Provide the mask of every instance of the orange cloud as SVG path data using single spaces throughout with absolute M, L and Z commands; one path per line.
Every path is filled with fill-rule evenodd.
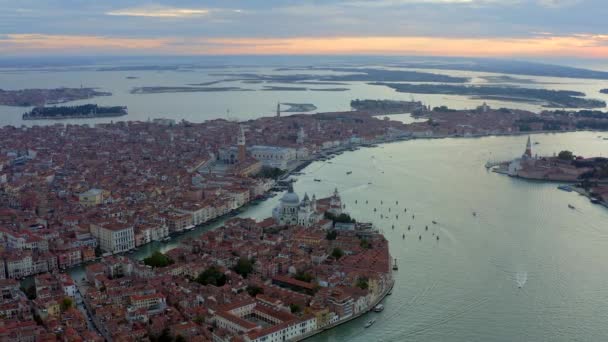
M 89 50 L 95 51 L 112 50 L 143 50 L 164 49 L 173 39 L 164 39 L 116 38 L 100 36 L 60 35 L 28 34 L 9 34 L 4 37 L 0 36 L 0 52 L 8 52 L 25 53 L 33 51 L 41 51 L 62 53 L 63 52 L 78 52 L 85 53 Z
M 562 56 L 608 58 L 608 36 L 578 35 L 576 36 L 547 36 L 528 38 L 453 38 L 431 37 L 345 37 L 325 38 L 247 39 L 210 39 L 205 42 L 215 44 L 212 53 L 225 54 L 371 54 L 398 55 L 429 55 L 452 56 L 492 57 L 531 56 Z M 192 50 L 203 53 L 207 47 L 202 50 Z
M 557 36 L 546 34 L 528 38 L 458 38 L 436 37 L 354 37 L 246 38 L 207 38 L 185 37 L 150 38 L 122 38 L 99 36 L 81 36 L 30 34 L 11 34 L 0 37 L 0 52 L 18 54 L 43 53 L 69 54 L 74 53 L 85 54 L 95 52 L 128 53 L 181 54 L 283 54 L 287 55 L 320 54 L 334 55 L 341 54 L 400 55 L 422 55 L 488 57 L 538 57 L 547 56 L 608 58 L 608 35 L 596 35 L 580 34 L 568 36 Z

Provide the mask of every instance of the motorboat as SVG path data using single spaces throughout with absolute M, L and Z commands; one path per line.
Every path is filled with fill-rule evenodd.
M 437 224 L 437 222 L 433 220 L 432 222 L 433 224 Z
M 370 327 L 375 323 L 375 319 L 373 319 L 369 321 L 365 324 L 365 328 L 369 328 Z
M 352 174 L 352 171 L 347 171 L 346 174 L 348 175 Z
M 568 205 L 569 208 L 574 210 L 575 209 L 576 209 L 573 205 L 569 204 Z
M 382 312 L 384 310 L 384 306 L 381 304 L 379 304 L 377 305 L 373 308 L 374 313 L 375 312 Z
M 317 182 L 321 182 L 321 180 L 320 179 L 316 179 L 315 177 L 314 181 Z

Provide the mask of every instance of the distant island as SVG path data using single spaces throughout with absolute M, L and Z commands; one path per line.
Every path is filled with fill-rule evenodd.
M 482 99 L 488 99 L 517 102 L 542 102 L 544 107 L 553 108 L 602 108 L 606 107 L 606 102 L 599 100 L 582 98 L 585 94 L 577 91 L 536 89 L 530 88 L 508 87 L 482 86 L 468 86 L 437 84 L 418 84 L 396 83 L 369 83 L 373 85 L 383 85 L 394 89 L 399 92 L 425 94 L 466 95 Z
M 535 80 L 531 79 L 522 78 L 505 75 L 498 75 L 496 76 L 481 76 L 480 78 L 485 80 L 490 83 L 509 83 L 532 84 L 537 84 L 542 83 L 544 82 L 539 82 Z
M 260 90 L 265 91 L 307 91 L 308 89 L 309 88 L 303 87 L 291 87 L 273 86 L 265 86 Z
M 464 83 L 470 80 L 466 77 L 456 77 L 440 74 L 412 71 L 365 68 L 355 68 L 337 67 L 335 68 L 319 68 L 309 69 L 312 71 L 329 71 L 346 73 L 342 75 L 299 74 L 287 75 L 269 75 L 250 73 L 221 73 L 211 74 L 211 76 L 232 77 L 236 80 L 243 82 L 260 81 L 278 83 L 287 83 L 304 84 L 313 82 L 329 84 L 332 83 L 355 82 L 431 82 L 454 83 Z
M 29 107 L 32 106 L 42 106 L 50 104 L 56 104 L 79 100 L 88 99 L 99 96 L 111 96 L 112 94 L 108 92 L 102 92 L 98 91 L 93 88 L 55 88 L 53 89 L 33 89 L 11 90 L 4 90 L 0 89 L 0 105 L 11 106 Z
M 200 92 L 215 92 L 238 91 L 251 91 L 251 89 L 247 89 L 238 87 L 199 87 L 177 86 L 173 87 L 157 86 L 153 86 L 149 87 L 136 87 L 130 90 L 130 94 L 147 94 L 170 93 L 177 93 Z
M 315 110 L 318 108 L 313 104 L 308 104 L 288 103 L 281 103 L 282 106 L 288 106 L 288 108 L 286 109 L 281 109 L 281 112 L 287 112 L 291 113 L 296 112 L 310 112 Z
M 64 119 L 87 118 L 112 117 L 118 117 L 128 115 L 127 107 L 119 106 L 102 107 L 95 104 L 85 104 L 87 105 L 71 106 L 37 107 L 28 112 L 23 114 L 23 120 L 49 120 Z
M 425 109 L 424 105 L 420 102 L 416 101 L 406 101 L 384 100 L 368 100 L 370 99 L 362 100 L 357 99 L 350 102 L 351 108 L 357 111 L 385 114 L 397 114 L 420 111 Z

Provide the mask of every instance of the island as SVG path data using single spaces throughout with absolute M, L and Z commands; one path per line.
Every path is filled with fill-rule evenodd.
M 318 83 L 327 82 L 324 84 L 351 82 L 431 82 L 454 83 L 466 83 L 470 78 L 462 77 L 455 77 L 447 75 L 414 71 L 392 70 L 368 68 L 353 68 L 337 67 L 335 68 L 319 68 L 309 69 L 312 71 L 330 71 L 344 73 L 337 75 L 311 74 L 275 75 L 269 75 L 250 73 L 221 73 L 211 74 L 211 76 L 231 77 L 243 82 L 246 81 L 260 81 L 278 83 L 287 83 L 304 84 L 312 82 Z
M 385 100 L 364 100 L 356 99 L 351 101 L 351 108 L 357 111 L 369 112 L 376 114 L 396 114 L 417 112 L 425 109 L 424 105 L 418 101 L 407 101 Z
M 574 185 L 562 185 L 557 188 L 568 192 L 575 191 L 590 198 L 591 202 L 608 206 L 608 158 L 600 157 L 590 157 L 576 156 L 572 151 L 564 150 L 553 156 L 539 156 L 533 153 L 531 138 L 529 136 L 524 152 L 521 156 L 510 161 L 487 163 L 486 167 L 497 173 L 504 174 L 513 177 L 532 180 L 570 183 Z M 569 205 L 571 209 L 575 209 L 573 206 Z
M 544 107 L 555 108 L 602 108 L 606 107 L 606 102 L 601 100 L 582 98 L 586 94 L 578 91 L 562 90 L 553 90 L 515 87 L 481 86 L 467 86 L 440 84 L 419 84 L 397 83 L 386 83 L 378 82 L 369 84 L 389 87 L 399 92 L 425 94 L 462 95 L 483 99 L 488 99 L 505 101 L 522 102 L 542 103 Z
M 287 112 L 291 113 L 298 112 L 310 112 L 315 110 L 318 108 L 313 104 L 308 104 L 288 103 L 281 103 L 280 105 L 284 106 L 288 106 L 288 108 L 286 109 L 281 109 L 281 112 Z
M 116 117 L 125 116 L 128 114 L 127 107 L 121 106 L 109 106 L 105 107 L 94 104 L 85 104 L 87 105 L 71 106 L 36 107 L 30 111 L 23 114 L 23 120 L 47 120 L 70 119 L 92 118 L 109 117 Z
M 238 87 L 199 87 L 177 86 L 173 87 L 159 86 L 150 86 L 146 87 L 136 87 L 130 90 L 130 94 L 148 94 L 171 93 L 181 93 L 204 92 L 216 92 L 239 91 L 251 91 L 251 89 L 247 89 Z
M 58 104 L 73 101 L 87 99 L 100 96 L 111 96 L 112 94 L 108 92 L 101 92 L 93 88 L 65 88 L 43 89 L 1 90 L 0 88 L 0 105 L 25 107 L 36 106 L 42 106 L 50 104 Z
M 265 91 L 308 91 L 308 88 L 304 87 L 294 87 L 274 86 L 265 86 L 260 90 Z

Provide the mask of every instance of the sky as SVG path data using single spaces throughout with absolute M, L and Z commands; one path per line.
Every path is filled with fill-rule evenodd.
M 91 55 L 206 55 L 247 54 L 270 55 L 390 55 L 556 58 L 608 58 L 608 0 L 281 0 L 212 0 L 208 1 L 80 0 L 0 0 L 0 56 Z

